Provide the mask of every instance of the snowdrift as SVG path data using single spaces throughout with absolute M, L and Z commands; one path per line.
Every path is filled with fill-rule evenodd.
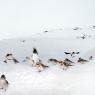
M 15 39 L 1 40 L 0 43 L 0 74 L 5 74 L 10 84 L 6 92 L 0 90 L 0 95 L 95 95 L 95 81 L 94 83 L 95 77 L 95 57 L 95 49 L 94 51 L 95 43 L 95 29 L 92 27 L 83 27 L 85 28 L 80 28 L 76 30 L 72 28 L 60 29 L 48 30 L 48 32 L 46 32 L 38 33 L 27 38 L 19 38 Z M 32 55 L 32 50 L 35 46 L 36 47 L 39 53 L 39 55 L 41 59 L 44 64 L 49 65 L 49 68 L 39 73 L 36 69 L 31 66 L 26 62 L 22 61 L 28 56 Z M 70 67 L 69 69 L 65 71 L 60 68 L 59 66 L 48 63 L 48 58 L 55 58 L 61 60 L 65 60 L 63 59 L 68 58 L 73 61 L 74 61 L 74 66 Z M 21 63 L 15 64 L 7 64 L 3 62 L 5 58 L 6 53 L 13 53 L 19 61 Z M 90 61 L 88 63 L 82 64 L 77 63 L 77 61 L 79 57 L 85 58 L 86 59 Z M 73 52 L 73 51 L 77 52 L 81 52 L 73 57 L 69 55 L 67 55 L 63 52 Z M 93 56 L 93 60 L 89 60 L 89 56 Z M 85 35 L 85 36 L 84 40 L 82 37 Z

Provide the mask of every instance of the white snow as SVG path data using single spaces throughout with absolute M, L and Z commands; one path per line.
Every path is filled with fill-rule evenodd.
M 68 27 L 83 26 L 91 25 L 95 24 L 95 0 L 0 0 L 0 40 L 3 39 L 14 38 L 19 37 L 30 36 L 31 34 L 40 33 L 40 31 L 42 31 L 50 29 L 61 28 Z
M 91 27 L 82 27 L 82 29 L 76 30 L 71 29 L 73 28 L 56 29 L 50 30 L 49 29 L 47 33 L 42 32 L 34 35 L 28 38 L 21 38 L 15 39 L 1 40 L 0 43 L 0 75 L 5 74 L 10 84 L 9 87 L 6 92 L 0 90 L 0 95 L 95 95 L 95 58 L 87 63 L 83 64 L 81 64 L 77 63 L 77 58 L 82 57 L 88 60 L 91 55 L 95 57 L 95 33 L 95 29 Z M 35 46 L 38 50 L 39 56 L 44 64 L 49 65 L 49 68 L 48 68 L 41 72 L 40 73 L 34 68 L 26 62 L 22 61 L 25 60 L 26 56 L 30 56 L 32 55 L 32 51 Z M 59 66 L 55 65 L 51 65 L 53 64 L 47 62 L 49 58 L 56 58 L 60 60 L 64 60 L 65 58 L 69 58 L 76 63 L 71 67 L 66 71 L 62 70 Z M 18 64 L 7 64 L 3 62 L 5 58 L 6 53 L 13 53 L 13 55 L 21 62 Z M 68 56 L 64 54 L 65 50 L 66 52 L 70 52 L 77 51 L 81 53 L 72 58 L 72 57 L 68 55 Z M 92 36 L 88 36 L 84 39 L 79 38 L 85 34 L 86 35 L 90 35 Z M 25 39 L 25 42 L 21 41 Z

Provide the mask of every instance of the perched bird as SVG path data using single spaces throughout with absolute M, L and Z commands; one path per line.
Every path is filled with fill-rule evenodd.
M 75 63 L 67 58 L 63 61 L 69 63 Z
M 37 68 L 38 72 L 40 72 L 49 67 L 50 66 L 45 65 L 41 63 L 39 63 L 34 66 Z
M 69 63 L 63 61 L 59 61 L 59 63 L 60 67 L 64 70 L 67 70 L 70 66 L 74 66 Z
M 83 59 L 80 57 L 77 62 L 83 64 L 89 61 L 88 60 Z
M 28 57 L 27 56 L 25 61 L 24 59 L 23 62 L 27 62 L 34 67 L 36 64 L 42 63 L 42 62 L 39 57 L 38 52 L 36 48 L 33 48 L 33 52 L 32 56 Z
M 48 62 L 52 62 L 57 63 L 59 61 L 56 59 L 50 58 L 52 59 L 48 59 Z
M 6 91 L 8 87 L 9 83 L 6 79 L 5 75 L 3 75 L 5 74 L 1 75 L 0 82 L 0 89 L 2 89 Z
M 31 57 L 32 60 L 35 64 L 40 63 L 41 63 L 41 61 L 38 55 L 38 53 L 36 49 L 37 48 L 33 48 L 33 53 Z
M 19 61 L 12 55 L 14 54 L 9 53 L 7 54 L 6 54 L 4 62 L 7 63 L 11 63 L 11 62 L 15 63 L 19 63 Z

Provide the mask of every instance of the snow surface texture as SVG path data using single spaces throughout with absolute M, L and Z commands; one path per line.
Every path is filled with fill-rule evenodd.
M 0 75 L 5 73 L 7 80 L 8 80 L 10 84 L 6 92 L 0 90 L 0 95 L 95 95 L 95 59 L 92 60 L 84 64 L 81 64 L 77 63 L 78 58 L 81 57 L 85 59 L 89 60 L 89 56 L 91 56 L 95 57 L 95 29 L 92 27 L 85 27 L 83 28 L 75 29 L 75 30 L 72 28 L 60 29 L 48 30 L 48 32 L 44 32 L 40 33 L 34 35 L 29 38 L 14 39 L 4 40 L 0 41 Z M 49 68 L 48 68 L 43 71 L 39 73 L 36 69 L 31 66 L 26 62 L 22 61 L 25 60 L 26 56 L 31 56 L 32 54 L 32 50 L 35 46 L 38 50 L 39 56 L 44 64 L 49 65 Z M 62 70 L 59 66 L 48 63 L 48 58 L 55 58 L 59 60 L 65 60 L 63 59 L 68 58 L 71 60 L 75 62 L 72 67 L 71 67 L 66 71 Z M 6 53 L 12 53 L 20 63 L 16 64 L 7 64 L 3 62 L 5 58 Z M 77 56 L 76 54 L 74 58 L 69 55 L 65 55 L 64 52 L 80 52 Z M 81 37 L 85 35 L 86 35 L 85 39 L 81 38 Z

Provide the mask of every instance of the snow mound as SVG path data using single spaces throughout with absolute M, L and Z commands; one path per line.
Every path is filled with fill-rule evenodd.
M 48 30 L 48 32 L 38 33 L 28 38 L 22 38 L 5 40 L 1 40 L 0 43 L 0 51 L 1 49 L 0 56 L 0 75 L 5 74 L 10 84 L 9 87 L 6 92 L 0 90 L 0 95 L 64 95 L 91 95 L 95 95 L 95 89 L 94 91 L 95 85 L 95 81 L 94 83 L 95 77 L 95 52 L 94 48 L 95 46 L 95 40 L 94 36 L 95 34 L 95 30 L 91 27 L 88 27 L 84 28 L 78 28 L 80 29 L 76 30 L 73 28 L 60 29 Z M 39 56 L 44 64 L 49 65 L 49 68 L 48 68 L 43 71 L 39 73 L 36 69 L 31 66 L 26 62 L 23 62 L 27 56 L 31 56 L 32 54 L 32 50 L 35 46 L 38 50 Z M 65 60 L 63 59 L 68 58 L 75 62 L 72 67 L 71 67 L 66 71 L 62 70 L 59 66 L 55 65 L 51 65 L 53 64 L 47 62 L 49 58 L 55 58 L 61 60 Z M 5 58 L 6 53 L 13 53 L 20 63 L 18 64 L 6 64 L 3 62 Z M 89 62 L 82 64 L 77 63 L 77 61 L 79 57 L 86 58 Z M 67 55 L 63 52 L 79 52 L 79 54 L 73 57 L 69 55 Z M 93 55 L 93 60 L 89 60 L 89 56 Z M 86 37 L 85 39 L 80 38 L 82 37 L 85 33 Z

